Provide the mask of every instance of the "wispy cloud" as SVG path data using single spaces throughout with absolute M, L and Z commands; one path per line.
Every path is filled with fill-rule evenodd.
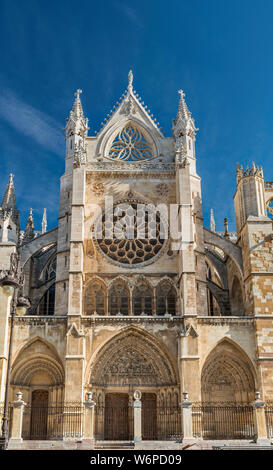
M 136 11 L 131 7 L 122 2 L 115 2 L 115 7 L 121 11 L 125 16 L 137 26 L 140 28 L 143 28 L 143 24 L 139 18 L 139 17 Z
M 10 89 L 5 89 L 0 92 L 0 118 L 9 123 L 9 125 L 21 133 L 31 138 L 47 150 L 60 155 L 61 156 L 63 152 L 63 136 L 60 130 L 61 126 L 57 123 L 51 117 L 18 98 Z

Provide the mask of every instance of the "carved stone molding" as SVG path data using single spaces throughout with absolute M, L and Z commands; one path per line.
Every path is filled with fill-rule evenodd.
M 108 342 L 99 352 L 91 368 L 90 379 L 92 385 L 100 386 L 109 385 L 149 385 L 158 386 L 177 385 L 177 380 L 176 373 L 169 359 L 164 351 L 145 334 L 131 330 L 118 335 Z

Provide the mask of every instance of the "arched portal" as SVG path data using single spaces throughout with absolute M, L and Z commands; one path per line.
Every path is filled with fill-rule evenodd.
M 90 382 L 93 387 L 115 387 L 119 386 L 148 387 L 163 387 L 178 385 L 177 372 L 170 357 L 165 347 L 146 333 L 135 329 L 131 329 L 116 336 L 104 345 L 96 356 L 91 367 Z
M 207 402 L 227 402 L 248 403 L 254 400 L 255 382 L 253 368 L 246 354 L 232 342 L 227 339 L 225 339 L 215 347 L 206 360 L 202 370 L 201 383 L 202 401 Z
M 22 433 L 23 439 L 47 439 L 49 433 L 53 430 L 49 428 L 48 415 L 48 409 L 54 407 L 58 403 L 62 403 L 64 390 L 64 369 L 58 354 L 53 345 L 49 343 L 41 337 L 37 337 L 33 339 L 19 351 L 12 365 L 11 382 L 11 394 L 15 398 L 17 391 L 23 392 L 23 399 L 27 404 L 24 410 Z
M 159 421 L 160 417 L 156 410 L 160 405 L 160 397 L 169 395 L 174 398 L 179 392 L 178 373 L 174 362 L 163 344 L 146 332 L 134 328 L 130 328 L 117 335 L 107 342 L 98 352 L 92 362 L 89 378 L 89 382 L 96 396 L 96 433 L 96 438 L 119 439 L 130 439 L 132 435 L 132 410 L 133 394 L 136 389 L 142 391 L 143 421 L 146 435 L 154 440 L 155 428 L 159 434 L 161 430 Z M 151 412 L 157 423 L 156 427 L 151 427 Z M 119 416 L 116 420 L 116 426 L 110 425 L 112 416 Z

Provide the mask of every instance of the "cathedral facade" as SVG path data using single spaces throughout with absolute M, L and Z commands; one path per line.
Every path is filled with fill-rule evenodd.
M 64 173 L 60 180 L 59 226 L 47 232 L 45 212 L 41 232 L 35 232 L 32 210 L 25 230 L 21 230 L 12 174 L 0 207 L 0 264 L 2 281 L 9 272 L 12 253 L 18 253 L 25 280 L 18 295 L 29 300 L 31 305 L 23 316 L 18 303 L 14 318 L 9 383 L 9 402 L 14 402 L 19 391 L 25 404 L 22 426 L 22 439 L 46 439 L 58 424 L 48 421 L 49 412 L 55 406 L 81 406 L 89 397 L 97 410 L 94 416 L 94 439 L 127 440 L 133 434 L 130 411 L 137 396 L 142 405 L 142 439 L 158 439 L 162 425 L 158 416 L 166 410 L 180 410 L 182 402 L 250 406 L 260 394 L 261 403 L 269 403 L 273 398 L 273 262 L 271 204 L 273 197 L 273 183 L 264 181 L 262 167 L 237 168 L 234 200 L 237 234 L 229 234 L 226 220 L 224 233 L 216 232 L 212 212 L 210 229 L 203 227 L 201 183 L 196 167 L 195 138 L 197 130 L 181 90 L 171 137 L 164 137 L 157 123 L 133 88 L 133 76 L 130 71 L 126 91 L 105 120 L 100 131 L 94 137 L 88 134 L 88 120 L 84 114 L 78 89 L 65 129 L 66 152 Z M 0 289 L 0 402 L 4 403 L 10 341 L 10 314 L 12 306 L 12 291 L 2 283 Z M 35 404 L 44 410 L 38 417 L 34 414 Z M 145 236 L 148 223 L 154 232 L 149 238 Z M 85 427 L 81 428 L 75 435 L 85 437 Z M 169 416 L 163 426 L 169 426 L 174 418 Z M 196 435 L 197 424 L 193 422 L 191 434 Z M 150 219 L 148 209 L 155 209 Z M 172 228 L 177 224 L 177 237 Z M 178 422 L 183 416 L 177 411 Z

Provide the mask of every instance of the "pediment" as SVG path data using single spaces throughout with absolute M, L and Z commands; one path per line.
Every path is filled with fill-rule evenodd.
M 97 135 L 98 142 L 96 152 L 97 158 L 109 158 L 110 160 L 117 159 L 121 161 L 130 161 L 149 160 L 159 156 L 159 144 L 164 138 L 158 125 L 159 124 L 144 104 L 140 97 L 132 88 L 132 80 L 129 84 L 125 93 L 110 112 L 102 124 L 102 128 Z M 111 154 L 110 148 L 115 139 L 117 140 L 117 145 L 120 148 L 128 143 L 137 143 L 139 148 L 136 150 L 132 158 L 128 158 L 128 146 L 127 149 L 127 155 L 124 156 L 124 153 L 115 155 Z M 125 131 L 129 130 L 132 134 L 132 141 L 129 142 L 131 136 Z M 143 158 L 141 158 L 141 152 L 137 152 L 142 148 Z M 128 142 L 125 141 L 128 137 Z

